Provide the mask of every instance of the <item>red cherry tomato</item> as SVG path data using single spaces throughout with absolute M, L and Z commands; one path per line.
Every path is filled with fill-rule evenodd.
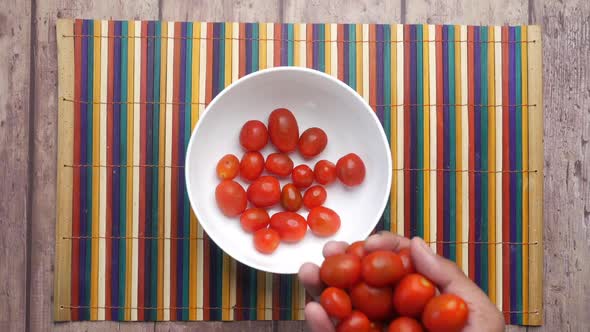
M 294 184 L 288 184 L 283 187 L 281 194 L 281 204 L 285 209 L 285 210 L 293 212 L 297 211 L 301 208 L 302 204 L 302 198 L 301 194 Z
M 340 218 L 336 212 L 328 208 L 321 206 L 319 206 L 312 209 L 308 214 L 307 221 L 312 232 L 317 236 L 322 237 L 326 237 L 330 236 L 334 234 L 339 230 L 341 223 Z
M 268 129 L 271 142 L 276 146 L 279 151 L 284 152 L 290 152 L 295 150 L 299 139 L 299 131 L 297 122 L 292 112 L 284 108 L 280 108 L 275 110 L 270 114 L 268 122 Z
M 298 143 L 298 147 L 301 154 L 306 158 L 310 158 L 316 156 L 322 152 L 325 148 L 327 144 L 328 140 L 326 133 L 321 129 L 316 127 L 312 127 L 304 131 L 299 139 Z
M 240 174 L 242 178 L 249 181 L 253 181 L 257 179 L 261 174 L 264 169 L 264 158 L 260 152 L 255 151 L 251 151 L 245 153 L 240 163 Z
M 240 162 L 236 156 L 232 154 L 227 154 L 220 159 L 217 165 L 216 170 L 217 175 L 219 179 L 224 180 L 232 180 L 238 175 Z
M 361 312 L 357 311 L 353 311 L 352 314 L 338 324 L 336 330 L 338 332 L 369 332 L 370 328 L 370 322 L 366 315 Z
M 381 323 L 377 322 L 371 322 L 369 332 L 383 332 L 383 325 Z
M 337 175 L 341 182 L 348 186 L 356 186 L 362 183 L 365 177 L 366 172 L 364 163 L 359 156 L 353 153 L 350 153 L 340 158 L 337 163 L 336 167 Z
M 293 169 L 291 176 L 293 182 L 297 188 L 302 189 L 309 187 L 313 182 L 314 178 L 314 174 L 311 168 L 306 165 L 299 165 Z
M 364 248 L 365 242 L 363 241 L 358 241 L 353 243 L 346 249 L 346 253 L 355 255 L 362 259 L 366 254 L 366 252 Z
M 320 268 L 320 278 L 326 285 L 344 289 L 349 288 L 355 284 L 360 280 L 361 272 L 361 261 L 356 255 L 342 254 L 330 256 L 325 258 Z
M 215 195 L 217 204 L 221 211 L 225 216 L 232 217 L 237 216 L 243 212 L 247 206 L 246 193 L 240 184 L 232 180 L 223 180 L 216 188 Z
M 350 298 L 348 294 L 343 290 L 338 288 L 332 287 L 327 287 L 322 293 L 320 297 L 320 303 L 326 312 L 331 316 L 339 319 L 343 319 L 347 317 L 351 314 L 352 310 L 352 306 Z
M 311 210 L 316 207 L 320 206 L 325 202 L 327 197 L 327 193 L 325 189 L 320 185 L 316 185 L 309 188 L 305 193 L 303 197 L 303 203 L 305 207 Z
M 319 183 L 323 185 L 327 185 L 335 181 L 336 177 L 336 166 L 332 162 L 325 160 L 320 160 L 315 164 L 314 171 L 315 180 Z
M 280 201 L 280 184 L 278 180 L 274 177 L 270 176 L 262 176 L 255 181 L 248 187 L 247 194 L 248 199 L 251 203 L 257 207 L 268 207 L 272 206 L 276 204 Z
M 305 235 L 307 231 L 307 224 L 304 218 L 298 214 L 293 212 L 278 212 L 271 217 L 270 223 L 270 227 L 278 232 L 281 240 L 285 242 L 292 243 L 299 242 Z
M 366 314 L 371 320 L 385 320 L 390 318 L 394 314 L 392 302 L 392 291 L 391 287 L 380 287 L 382 288 L 373 287 L 364 282 L 361 282 L 353 286 L 350 291 L 350 295 L 353 306 L 355 308 Z
M 265 209 L 257 208 L 251 208 L 244 211 L 240 217 L 240 223 L 243 229 L 247 232 L 252 233 L 260 229 L 265 228 L 269 225 L 270 219 L 269 215 Z
M 407 317 L 399 317 L 391 322 L 386 332 L 422 332 L 424 331 L 420 323 L 414 319 Z
M 376 287 L 381 287 L 394 284 L 402 278 L 404 274 L 403 265 L 399 255 L 391 251 L 379 250 L 380 251 L 375 251 L 369 254 L 362 259 L 362 275 L 364 280 L 369 284 Z
M 253 236 L 253 240 L 255 248 L 260 252 L 264 254 L 270 254 L 274 252 L 279 245 L 280 239 L 278 232 L 272 229 L 263 228 L 256 231 Z
M 401 279 L 395 288 L 393 295 L 393 304 L 397 313 L 403 316 L 414 317 L 419 317 L 428 301 L 435 296 L 436 289 L 433 283 L 420 274 L 413 273 L 407 275 Z
M 466 323 L 468 318 L 468 308 L 466 303 L 458 296 L 451 294 L 442 294 L 431 299 L 427 304 L 422 315 L 422 322 L 428 331 L 435 332 L 458 332 L 462 330 Z
M 293 169 L 293 162 L 288 155 L 281 153 L 271 153 L 267 158 L 265 165 L 266 170 L 273 174 L 284 177 L 290 175 Z
M 416 272 L 413 264 L 411 259 L 410 250 L 409 248 L 404 248 L 399 251 L 398 254 L 401 258 L 404 270 L 404 274 L 408 274 Z
M 248 151 L 258 151 L 262 149 L 267 144 L 268 140 L 268 132 L 266 126 L 261 121 L 255 120 L 250 120 L 245 123 L 242 128 L 240 132 L 239 140 L 242 147 Z

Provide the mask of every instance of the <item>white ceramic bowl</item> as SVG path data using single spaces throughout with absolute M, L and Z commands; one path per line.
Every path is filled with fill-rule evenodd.
M 186 155 L 185 176 L 190 203 L 203 229 L 218 246 L 233 258 L 251 267 L 268 272 L 287 274 L 296 273 L 301 265 L 306 262 L 322 263 L 322 248 L 327 241 L 334 240 L 351 242 L 363 239 L 373 230 L 382 214 L 389 196 L 392 173 L 391 153 L 387 139 L 377 117 L 367 103 L 350 87 L 329 75 L 310 69 L 291 67 L 280 67 L 256 72 L 239 80 L 221 92 L 207 107 L 192 134 Z M 362 158 L 366 167 L 366 178 L 360 186 L 347 188 L 337 180 L 327 187 L 328 196 L 325 206 L 335 210 L 341 217 L 341 228 L 334 236 L 327 238 L 315 237 L 310 230 L 301 242 L 294 244 L 281 243 L 276 251 L 270 255 L 261 254 L 254 249 L 252 235 L 241 230 L 239 218 L 225 218 L 216 205 L 214 192 L 218 182 L 215 170 L 218 160 L 225 154 L 232 153 L 241 158 L 244 152 L 239 143 L 239 133 L 242 126 L 248 120 L 257 119 L 265 123 L 273 109 L 286 107 L 293 112 L 298 122 L 300 133 L 311 127 L 320 127 L 327 133 L 328 141 L 326 149 L 314 159 L 305 160 L 296 152 L 289 154 L 296 166 L 304 162 L 312 168 L 319 159 L 326 159 L 335 163 L 343 155 L 354 152 Z M 276 150 L 270 142 L 262 152 L 265 157 Z M 299 211 L 305 218 L 308 211 L 303 208 Z M 280 211 L 280 206 L 271 209 L 272 213 Z M 288 178 L 280 181 L 282 185 L 290 182 Z M 247 182 L 238 180 L 247 190 Z

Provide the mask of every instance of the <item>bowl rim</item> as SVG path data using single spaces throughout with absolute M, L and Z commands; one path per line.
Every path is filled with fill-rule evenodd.
M 196 134 L 209 113 L 210 109 L 216 105 L 222 97 L 232 89 L 246 81 L 254 78 L 260 76 L 275 72 L 291 72 L 295 71 L 318 76 L 331 81 L 347 91 L 364 105 L 364 110 L 368 113 L 379 129 L 379 135 L 381 138 L 381 143 L 388 147 L 386 150 L 387 170 L 387 183 L 392 183 L 392 157 L 390 145 L 383 128 L 376 114 L 366 100 L 347 84 L 336 78 L 323 72 L 313 69 L 303 67 L 280 66 L 257 71 L 244 76 L 229 85 L 213 98 L 201 114 L 191 134 L 185 154 L 184 177 L 188 197 L 190 206 L 203 230 L 218 247 L 229 256 L 245 265 L 258 270 L 278 274 L 294 274 L 298 272 L 299 267 L 295 270 L 275 269 L 271 266 L 266 266 L 247 261 L 244 256 L 236 255 L 227 251 L 226 247 L 217 235 L 209 234 L 207 223 L 202 223 L 203 218 L 197 210 L 194 203 L 196 199 L 192 195 L 188 189 L 190 185 L 189 174 L 190 169 L 188 155 L 193 148 Z M 384 212 L 391 193 L 391 185 L 389 185 L 378 207 L 378 215 L 382 215 Z M 378 223 L 378 219 L 372 222 L 373 227 L 362 234 L 361 238 L 367 238 Z

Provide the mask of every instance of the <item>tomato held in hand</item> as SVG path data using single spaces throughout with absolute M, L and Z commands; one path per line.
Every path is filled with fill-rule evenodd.
M 245 123 L 241 129 L 239 138 L 241 146 L 248 151 L 258 151 L 262 149 L 267 144 L 268 140 L 268 132 L 266 126 L 261 121 L 255 120 L 250 120 Z
M 336 330 L 338 332 L 369 332 L 370 328 L 370 322 L 366 315 L 361 312 L 357 311 L 353 311 L 352 314 L 338 324 Z
M 314 168 L 314 172 L 315 180 L 319 183 L 323 185 L 327 185 L 335 181 L 336 177 L 336 166 L 332 162 L 325 160 L 320 160 L 315 164 Z
M 276 204 L 280 201 L 280 185 L 279 181 L 275 178 L 271 176 L 262 176 L 255 181 L 248 187 L 247 194 L 248 199 L 251 203 L 257 207 L 268 207 L 272 206 Z
M 243 229 L 247 232 L 251 233 L 263 228 L 266 228 L 269 224 L 270 218 L 266 210 L 261 208 L 250 208 L 243 212 L 240 218 L 240 223 Z
M 290 152 L 296 149 L 299 138 L 299 131 L 297 122 L 292 112 L 284 108 L 280 108 L 275 110 L 270 114 L 268 122 L 268 129 L 271 142 L 276 146 L 279 151 L 284 152 Z
M 317 236 L 322 237 L 326 237 L 330 236 L 334 234 L 339 230 L 341 223 L 340 218 L 336 212 L 328 208 L 321 206 L 319 206 L 312 209 L 308 214 L 307 221 L 312 232 Z
M 422 322 L 428 331 L 435 332 L 458 332 L 462 330 L 466 323 L 468 318 L 468 308 L 466 303 L 458 296 L 451 294 L 442 294 L 431 299 L 427 304 L 422 315 Z
M 293 169 L 293 162 L 288 155 L 281 153 L 273 153 L 268 156 L 265 165 L 266 170 L 272 174 L 284 177 L 290 175 Z
M 312 127 L 304 131 L 299 139 L 298 143 L 298 147 L 301 154 L 306 158 L 310 158 L 316 156 L 322 152 L 325 148 L 327 144 L 328 140 L 326 133 L 321 129 L 316 127 Z
M 320 206 L 325 202 L 327 197 L 327 193 L 325 189 L 319 185 L 315 185 L 317 186 L 313 186 L 306 191 L 303 198 L 303 203 L 305 207 L 311 210 L 316 207 Z
M 413 318 L 405 317 L 399 317 L 391 322 L 386 332 L 422 332 L 424 331 L 420 323 Z
M 409 274 L 402 278 L 395 288 L 393 295 L 393 305 L 397 313 L 403 316 L 414 317 L 419 317 L 423 311 L 428 301 L 434 297 L 436 290 L 434 284 L 420 274 L 412 273 L 414 274 Z
M 374 320 L 385 320 L 390 318 L 394 314 L 392 302 L 392 291 L 391 287 L 373 287 L 364 282 L 361 282 L 352 287 L 350 294 L 352 303 L 355 308 L 366 314 L 369 319 Z
M 281 204 L 285 210 L 293 212 L 297 211 L 301 208 L 302 204 L 302 198 L 301 194 L 294 184 L 288 184 L 283 187 L 281 194 Z
M 291 243 L 295 243 L 300 241 L 305 235 L 307 231 L 307 224 L 304 218 L 298 214 L 293 212 L 278 212 L 271 217 L 270 223 L 270 227 L 278 232 L 281 240 L 285 242 Z
M 342 254 L 330 256 L 325 258 L 320 268 L 320 278 L 326 285 L 343 289 L 351 287 L 359 281 L 361 276 L 361 259 L 354 255 Z
M 348 186 L 356 186 L 362 183 L 365 177 L 366 172 L 364 163 L 359 156 L 353 153 L 350 153 L 340 158 L 337 163 L 336 167 L 337 175 L 341 182 Z
M 264 254 L 270 254 L 274 252 L 277 248 L 279 246 L 280 240 L 279 234 L 275 230 L 266 228 L 262 228 L 255 232 L 253 238 L 254 245 L 256 249 L 260 252 Z
M 297 188 L 302 189 L 309 187 L 313 182 L 314 178 L 314 174 L 311 168 L 306 165 L 299 165 L 293 169 L 291 176 L 292 176 L 292 180 L 294 184 Z
M 225 216 L 232 217 L 239 215 L 246 209 L 247 204 L 246 193 L 240 184 L 231 180 L 223 180 L 216 188 L 215 195 L 217 204 L 221 211 Z
M 411 258 L 410 249 L 408 248 L 404 248 L 399 251 L 398 254 L 401 258 L 404 270 L 404 274 L 408 274 L 416 272 L 413 264 Z
M 257 179 L 261 174 L 264 169 L 265 161 L 264 163 L 264 158 L 260 152 L 254 151 L 250 151 L 245 153 L 240 163 L 240 176 L 244 179 L 249 181 L 253 181 Z
M 238 174 L 239 170 L 239 163 L 240 163 L 238 159 L 235 155 L 231 154 L 227 154 L 220 159 L 217 165 L 216 170 L 217 175 L 219 179 L 224 180 L 231 180 L 235 178 Z
M 322 293 L 320 297 L 320 303 L 328 315 L 339 319 L 343 319 L 347 317 L 351 314 L 352 310 L 352 306 L 350 298 L 348 294 L 343 290 L 338 288 L 332 287 L 327 287 Z
M 375 251 L 369 254 L 362 259 L 362 278 L 369 284 L 376 287 L 380 287 L 392 285 L 401 279 L 404 274 L 403 265 L 399 255 L 391 251 L 379 250 L 380 251 Z
M 362 259 L 366 254 L 366 252 L 364 248 L 365 244 L 365 241 L 358 241 L 353 243 L 346 249 L 346 253 L 355 255 Z

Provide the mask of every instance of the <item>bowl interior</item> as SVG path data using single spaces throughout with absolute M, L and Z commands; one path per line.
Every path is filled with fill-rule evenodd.
M 277 273 L 296 273 L 302 263 L 309 262 L 319 263 L 323 260 L 322 247 L 329 239 L 351 242 L 365 238 L 372 230 L 380 219 L 389 196 L 391 180 L 391 156 L 387 139 L 375 114 L 359 95 L 343 83 L 323 73 L 307 69 L 282 67 L 261 71 L 243 78 L 220 93 L 206 109 L 192 134 L 187 152 L 185 172 L 188 193 L 191 205 L 204 230 L 218 246 L 235 259 L 257 269 Z M 315 237 L 310 230 L 302 241 L 296 244 L 282 244 L 272 255 L 259 254 L 253 247 L 252 236 L 241 229 L 238 218 L 228 218 L 221 214 L 216 205 L 214 190 L 219 181 L 216 177 L 215 168 L 218 161 L 225 154 L 232 153 L 241 158 L 244 152 L 239 144 L 239 131 L 246 120 L 257 119 L 266 123 L 271 111 L 282 106 L 293 111 L 301 132 L 310 127 L 321 127 L 328 135 L 328 146 L 317 158 L 305 160 L 296 152 L 289 154 L 296 165 L 305 163 L 311 167 L 319 160 L 326 159 L 335 163 L 342 156 L 353 151 L 364 160 L 367 171 L 365 181 L 359 187 L 347 188 L 337 181 L 327 187 L 328 196 L 325 206 L 333 209 L 341 216 L 341 229 L 333 236 L 328 238 Z M 265 157 L 276 150 L 270 143 L 262 152 Z M 290 178 L 281 179 L 282 186 L 289 182 Z M 244 180 L 238 179 L 246 190 L 248 185 Z M 303 208 L 299 211 L 305 218 L 308 212 Z M 270 213 L 279 212 L 281 207 L 275 207 Z

